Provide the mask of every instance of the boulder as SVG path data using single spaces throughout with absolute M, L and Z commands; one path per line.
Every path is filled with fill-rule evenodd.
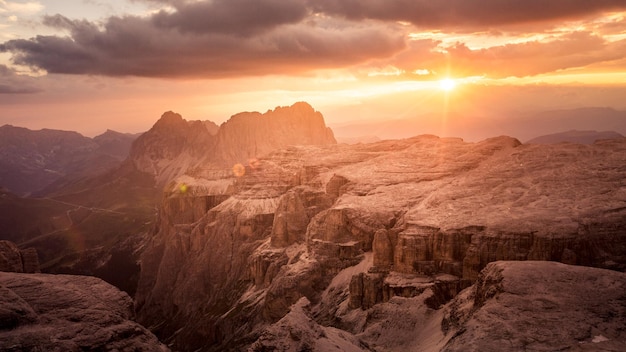
M 616 351 L 626 349 L 626 332 L 624 328 L 624 313 L 626 309 L 626 274 L 604 269 L 576 266 L 544 261 L 525 261 L 521 262 L 492 262 L 482 271 L 474 287 L 468 290 L 469 300 L 459 296 L 458 302 L 451 302 L 442 325 L 448 332 L 450 339 L 442 351 L 463 351 L 472 350 L 495 351 L 518 351 L 522 350 L 545 351 L 567 350 L 586 351 Z
M 0 273 L 0 351 L 43 351 L 114 350 L 169 351 L 151 332 L 132 320 L 134 316 L 133 303 L 128 295 L 99 279 L 92 277 L 60 275 L 9 273 Z

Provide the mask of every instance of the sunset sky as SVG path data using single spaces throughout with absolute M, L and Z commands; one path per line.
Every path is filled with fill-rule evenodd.
M 0 123 L 33 128 L 73 129 L 91 137 L 109 128 L 124 132 L 146 131 L 164 111 L 173 110 L 189 120 L 207 119 L 220 123 L 239 111 L 263 111 L 305 100 L 323 113 L 329 126 L 382 119 L 414 118 L 462 114 L 467 119 L 495 116 L 504 120 L 513 113 L 585 107 L 609 107 L 626 111 L 626 1 L 622 0 L 244 0 L 0 0 Z M 453 79 L 454 89 L 442 89 L 441 80 Z

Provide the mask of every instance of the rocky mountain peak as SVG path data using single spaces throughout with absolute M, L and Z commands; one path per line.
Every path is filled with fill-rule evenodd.
M 278 107 L 263 114 L 256 112 L 248 112 L 235 115 L 221 126 L 218 132 L 217 157 L 218 161 L 224 163 L 243 163 L 250 159 L 261 156 L 273 150 L 292 145 L 318 145 L 337 144 L 332 131 L 325 124 L 322 114 L 314 110 L 312 106 L 304 102 L 299 102 L 290 106 L 284 107 Z
M 168 111 L 163 113 L 161 117 L 152 127 L 151 131 L 162 130 L 169 130 L 173 129 L 176 130 L 187 129 L 188 125 L 181 115 L 172 111 Z
M 163 114 L 151 129 L 136 140 L 131 151 L 131 159 L 137 170 L 154 174 L 158 184 L 162 185 L 191 169 L 200 170 L 211 165 L 232 166 L 239 163 L 245 165 L 251 160 L 278 149 L 294 145 L 321 145 L 336 144 L 333 133 L 325 124 L 322 114 L 314 110 L 312 106 L 303 101 L 286 107 L 278 107 L 263 114 L 256 112 L 243 112 L 234 115 L 219 127 L 210 121 L 185 121 L 180 114 L 169 111 Z

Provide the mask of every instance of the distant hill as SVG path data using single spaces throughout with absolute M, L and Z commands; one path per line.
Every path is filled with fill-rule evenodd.
M 71 180 L 96 175 L 115 168 L 127 157 L 132 143 L 138 135 L 118 133 L 110 130 L 92 139 L 81 135 L 77 132 L 45 129 L 35 131 L 20 127 L 5 125 L 0 127 L 0 186 L 4 187 L 15 194 L 23 196 L 32 194 L 45 188 L 60 180 L 69 178 Z
M 527 141 L 528 144 L 554 144 L 564 142 L 583 144 L 593 144 L 596 140 L 607 139 L 612 139 L 625 138 L 622 134 L 612 131 L 604 131 L 600 132 L 596 131 L 587 131 L 571 130 L 569 131 L 563 132 L 540 136 Z
M 423 134 L 431 134 L 443 137 L 459 137 L 469 141 L 478 141 L 495 136 L 504 135 L 512 136 L 521 140 L 528 140 L 538 136 L 570 130 L 589 130 L 614 131 L 626 136 L 626 111 L 603 107 L 588 107 L 584 108 L 542 111 L 529 113 L 520 113 L 516 112 L 502 113 L 487 112 L 483 115 L 477 116 L 461 112 L 448 112 L 445 117 L 440 114 L 426 114 L 394 119 L 368 120 L 339 123 L 330 125 L 336 135 L 343 139 L 364 136 L 374 135 L 382 139 L 401 139 Z

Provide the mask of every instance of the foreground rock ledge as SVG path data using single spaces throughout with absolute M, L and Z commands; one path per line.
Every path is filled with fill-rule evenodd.
M 158 339 L 146 329 L 133 321 L 133 303 L 129 296 L 101 280 L 93 277 L 60 275 L 7 273 L 0 271 L 0 351 L 75 351 L 86 350 L 109 351 L 168 351 L 167 347 L 159 343 Z
M 568 265 L 552 262 L 527 261 L 523 262 L 492 262 L 482 271 L 476 284 L 460 295 L 448 305 L 449 315 L 443 319 L 442 328 L 455 327 L 455 332 L 443 351 L 626 351 L 626 274 L 602 269 Z
M 427 302 L 432 293 L 427 290 L 420 296 L 408 298 L 396 297 L 385 303 L 378 304 L 367 311 L 349 310 L 338 314 L 339 322 L 351 322 L 340 329 L 315 321 L 313 317 L 320 306 L 302 298 L 285 317 L 265 329 L 248 348 L 248 352 L 273 351 L 339 351 L 432 352 L 475 351 L 511 352 L 524 351 L 626 351 L 626 274 L 609 270 L 542 261 L 497 261 L 489 264 L 480 274 L 479 280 L 439 310 L 429 308 Z

